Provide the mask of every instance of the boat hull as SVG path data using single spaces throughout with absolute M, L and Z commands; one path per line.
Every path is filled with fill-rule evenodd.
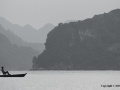
M 18 74 L 6 75 L 0 75 L 0 77 L 24 77 L 27 73 L 23 74 Z

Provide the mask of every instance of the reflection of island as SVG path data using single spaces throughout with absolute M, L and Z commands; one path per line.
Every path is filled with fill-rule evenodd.
M 48 35 L 45 45 L 46 50 L 42 51 L 44 52 L 38 56 L 33 58 L 33 69 L 36 69 L 43 68 L 47 70 L 51 69 L 54 70 L 100 70 L 116 70 L 120 69 L 120 9 L 115 9 L 117 10 L 112 10 L 111 12 L 102 14 L 100 15 L 96 15 L 92 18 L 91 18 L 81 21 L 72 22 L 63 24 L 64 23 L 61 23 L 51 31 Z

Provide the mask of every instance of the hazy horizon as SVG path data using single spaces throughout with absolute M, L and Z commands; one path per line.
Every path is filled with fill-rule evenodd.
M 65 22 L 67 20 L 82 20 L 88 18 L 90 18 L 97 14 L 101 14 L 105 12 L 107 13 L 108 12 L 114 9 L 120 8 L 120 4 L 119 6 L 120 0 L 89 0 L 91 1 L 85 0 L 0 0 L 0 16 L 13 23 L 14 24 L 18 24 L 22 26 L 29 24 L 33 27 L 37 29 L 41 28 L 43 26 L 48 23 L 53 23 L 51 24 L 56 25 L 61 22 Z

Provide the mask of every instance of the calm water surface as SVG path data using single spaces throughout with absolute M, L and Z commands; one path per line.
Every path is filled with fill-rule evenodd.
M 106 86 L 107 87 L 101 87 L 101 85 L 120 85 L 120 71 L 10 71 L 11 74 L 25 73 L 27 72 L 28 74 L 24 77 L 15 78 L 9 77 L 6 78 L 0 77 L 0 90 L 120 90 L 120 86 L 116 87 L 115 86 L 110 87 Z

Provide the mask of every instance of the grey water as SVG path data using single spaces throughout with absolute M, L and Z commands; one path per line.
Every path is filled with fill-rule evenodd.
M 120 71 L 14 71 L 10 71 L 11 74 L 25 73 L 27 72 L 27 75 L 24 77 L 0 77 L 0 90 L 120 90 Z M 109 87 L 109 85 L 112 85 L 112 87 Z M 1 72 L 0 74 L 2 74 Z

